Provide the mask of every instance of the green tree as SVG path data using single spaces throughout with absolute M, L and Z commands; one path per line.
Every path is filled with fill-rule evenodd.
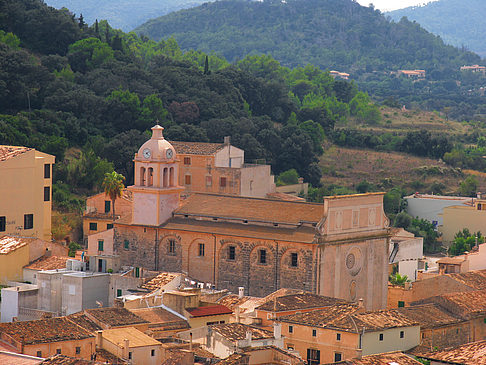
M 478 187 L 478 181 L 476 177 L 472 176 L 468 176 L 464 181 L 460 183 L 460 187 L 459 188 L 461 195 L 466 196 L 476 196 L 477 191 Z
M 410 282 L 407 275 L 401 275 L 398 273 L 394 274 L 389 276 L 389 282 L 394 285 L 397 285 L 404 286 L 406 282 Z
M 115 221 L 115 202 L 117 198 L 121 197 L 124 187 L 123 181 L 126 179 L 123 175 L 119 174 L 115 171 L 112 172 L 105 174 L 105 178 L 102 184 L 105 194 L 111 199 L 112 205 L 113 221 Z
M 299 174 L 298 173 L 295 169 L 291 169 L 286 171 L 285 171 L 280 174 L 277 179 L 277 184 L 278 186 L 296 184 L 298 183 Z

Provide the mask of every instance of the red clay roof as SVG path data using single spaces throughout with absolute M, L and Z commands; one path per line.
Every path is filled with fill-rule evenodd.
M 177 274 L 176 274 L 165 272 L 161 273 L 144 283 L 141 287 L 152 291 L 161 288 L 169 283 L 176 278 Z
M 32 148 L 29 148 L 20 146 L 16 146 L 0 145 L 0 161 L 4 161 L 17 156 L 26 152 L 32 150 Z
M 225 306 L 217 304 L 217 305 L 193 308 L 186 308 L 186 311 L 193 317 L 200 317 L 216 315 L 231 314 L 233 314 L 232 313 L 231 309 L 230 309 Z
M 182 154 L 205 155 L 212 155 L 224 148 L 225 144 L 221 143 L 212 143 L 192 142 L 170 141 L 170 142 L 176 151 L 177 154 Z
M 34 238 L 29 238 L 10 236 L 6 235 L 1 237 L 0 238 L 0 254 L 8 254 L 26 245 L 30 242 L 36 239 Z
M 62 269 L 66 268 L 66 263 L 68 259 L 72 259 L 71 257 L 55 256 L 43 256 L 28 265 L 23 268 L 34 270 L 47 270 Z
M 481 341 L 470 343 L 465 344 L 458 347 L 452 348 L 437 352 L 428 353 L 421 356 L 427 359 L 440 361 L 446 363 L 454 364 L 473 365 L 486 365 L 486 341 Z

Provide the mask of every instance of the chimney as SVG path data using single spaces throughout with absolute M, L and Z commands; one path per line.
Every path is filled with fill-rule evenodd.
M 481 199 L 481 192 L 477 192 L 477 199 Z
M 102 348 L 102 331 L 100 330 L 99 329 L 96 333 L 96 347 L 100 349 Z
M 241 298 L 239 299 L 243 298 L 244 294 L 244 287 L 239 287 L 238 290 L 238 298 Z
M 235 311 L 236 323 L 240 323 L 240 306 L 238 306 L 240 305 L 236 306 Z
M 224 139 L 224 143 L 225 145 L 229 145 L 230 143 L 230 136 L 225 136 Z
M 129 341 L 128 339 L 124 339 L 124 342 L 123 355 L 122 355 L 124 359 L 128 359 L 129 353 Z
M 361 312 L 365 310 L 364 301 L 364 299 L 363 298 L 359 298 L 358 301 L 358 306 L 359 312 Z
M 20 338 L 20 353 L 22 354 L 24 353 L 24 349 L 25 339 L 23 335 Z
M 248 342 L 248 346 L 251 346 L 252 338 L 252 334 L 251 330 L 247 330 L 246 335 L 246 339 Z
M 275 321 L 274 324 L 273 333 L 274 331 L 274 338 L 278 340 L 279 339 L 281 339 L 281 323 Z
M 192 351 L 193 343 L 193 334 L 194 333 L 190 332 L 190 342 L 189 351 Z

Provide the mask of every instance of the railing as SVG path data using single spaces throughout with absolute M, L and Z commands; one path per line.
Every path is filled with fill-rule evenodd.
M 35 320 L 38 319 L 54 317 L 60 317 L 61 313 L 57 312 L 53 312 L 40 310 L 36 309 L 21 307 L 19 307 L 18 316 L 18 320 L 21 321 Z

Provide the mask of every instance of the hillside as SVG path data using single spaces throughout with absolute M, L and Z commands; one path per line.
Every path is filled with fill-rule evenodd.
M 85 21 L 89 24 L 94 23 L 96 19 L 101 20 L 106 20 L 115 28 L 125 31 L 130 31 L 150 19 L 170 13 L 177 10 L 184 9 L 199 5 L 212 0 L 146 0 L 142 1 L 134 0 L 46 0 L 45 3 L 57 9 L 66 8 L 78 15 L 82 14 Z
M 486 43 L 484 36 L 486 29 L 486 24 L 483 17 L 486 13 L 486 2 L 482 0 L 442 0 L 435 2 L 431 2 L 424 6 L 410 7 L 389 12 L 385 14 L 398 22 L 404 15 L 411 21 L 416 21 L 423 27 L 429 31 L 441 37 L 446 43 L 454 45 L 458 47 L 465 47 L 477 53 L 483 57 L 486 57 Z
M 417 24 L 404 20 L 397 23 L 390 22 L 377 10 L 362 6 L 351 0 L 267 0 L 260 2 L 237 0 L 223 0 L 170 14 L 149 21 L 136 29 L 136 33 L 146 35 L 158 41 L 173 35 L 183 49 L 198 49 L 206 52 L 214 51 L 222 55 L 231 62 L 243 58 L 249 53 L 269 53 L 285 66 L 294 67 L 310 63 L 325 69 L 333 69 L 354 73 L 366 71 L 395 70 L 402 68 L 413 68 L 428 69 L 440 64 L 444 67 L 456 68 L 462 65 L 480 61 L 478 56 L 446 45 L 437 37 L 427 32 Z

